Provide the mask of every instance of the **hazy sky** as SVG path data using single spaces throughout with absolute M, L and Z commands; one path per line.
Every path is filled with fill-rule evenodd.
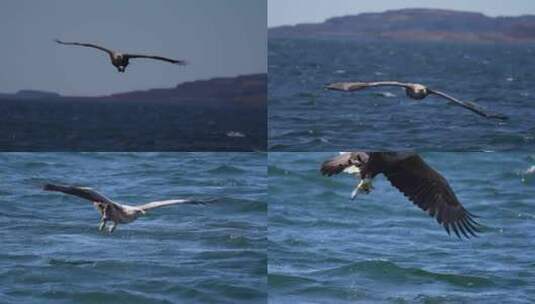
M 20 89 L 48 90 L 70 95 L 98 95 L 124 91 L 173 86 L 182 81 L 262 72 L 266 72 L 266 33 L 267 13 L 266 0 L 90 0 L 49 0 L 45 1 L 29 0 L 1 0 L 0 5 L 0 35 L 2 43 L 0 61 L 0 92 L 15 92 Z M 188 60 L 191 64 L 185 68 L 162 62 L 139 59 L 132 60 L 125 73 L 119 73 L 110 63 L 106 53 L 96 50 L 72 46 L 62 46 L 52 42 L 54 38 L 70 41 L 93 42 L 114 49 L 130 52 L 145 52 Z
M 414 8 L 440 8 L 481 12 L 490 16 L 507 15 L 535 14 L 535 0 L 418 0 L 268 0 L 268 26 L 289 25 L 308 22 L 320 22 L 330 17 L 354 14 L 365 12 L 380 12 L 385 10 L 405 8 L 409 7 Z

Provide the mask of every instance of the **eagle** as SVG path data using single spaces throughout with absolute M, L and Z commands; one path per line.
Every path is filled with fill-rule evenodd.
M 442 175 L 427 164 L 418 154 L 410 152 L 341 152 L 340 155 L 326 161 L 321 166 L 320 172 L 326 176 L 332 176 L 343 172 L 351 174 L 360 181 L 356 186 L 351 195 L 351 200 L 361 193 L 369 194 L 373 189 L 372 181 L 375 176 L 382 174 L 389 180 L 391 184 L 401 192 L 411 201 L 420 208 L 436 219 L 439 224 L 443 226 L 449 235 L 452 229 L 458 238 L 476 236 L 480 231 L 480 224 L 475 220 L 476 216 L 464 208 L 457 198 L 449 183 Z
M 42 190 L 61 192 L 67 194 L 72 195 L 91 201 L 101 216 L 98 229 L 101 231 L 105 229 L 108 221 L 113 223 L 109 228 L 108 232 L 112 233 L 119 223 L 124 224 L 130 223 L 137 219 L 140 215 L 145 215 L 149 210 L 160 207 L 178 204 L 203 204 L 209 202 L 215 201 L 215 199 L 206 200 L 192 199 L 176 199 L 150 202 L 145 204 L 133 206 L 115 202 L 89 187 L 83 187 L 52 184 L 45 184 Z
M 122 53 L 108 49 L 104 47 L 94 44 L 89 43 L 69 42 L 65 42 L 58 39 L 53 40 L 59 44 L 66 45 L 72 45 L 77 46 L 88 47 L 100 50 L 106 52 L 109 56 L 112 64 L 117 68 L 118 72 L 124 72 L 129 63 L 130 59 L 141 58 L 152 59 L 167 62 L 174 64 L 181 65 L 185 65 L 188 63 L 183 60 L 177 60 L 165 57 L 159 56 L 150 55 L 134 54 Z
M 446 99 L 453 103 L 471 111 L 486 118 L 502 120 L 508 120 L 507 116 L 499 113 L 488 111 L 476 103 L 467 101 L 462 101 L 440 91 L 430 89 L 422 84 L 412 83 L 404 83 L 396 81 L 380 81 L 378 82 L 339 82 L 330 84 L 326 86 L 327 89 L 332 90 L 349 92 L 361 90 L 374 87 L 389 86 L 401 87 L 404 88 L 407 96 L 415 100 L 421 100 L 430 95 L 435 95 Z

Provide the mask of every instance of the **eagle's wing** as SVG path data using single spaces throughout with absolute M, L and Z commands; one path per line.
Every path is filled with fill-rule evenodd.
M 384 169 L 383 173 L 394 187 L 398 189 L 415 204 L 437 220 L 446 230 L 449 234 L 451 228 L 460 239 L 460 233 L 469 239 L 470 235 L 476 236 L 476 232 L 480 232 L 477 227 L 479 224 L 473 219 L 474 215 L 469 212 L 462 206 L 445 178 L 432 168 L 426 164 L 422 158 L 417 155 L 414 155 L 398 162 Z
M 440 91 L 432 90 L 428 89 L 429 94 L 433 94 L 449 100 L 455 104 L 463 107 L 481 116 L 488 118 L 493 118 L 507 121 L 508 117 L 502 114 L 488 111 L 479 105 L 473 102 L 463 101 L 457 99 L 447 94 Z
M 122 55 L 129 59 L 132 58 L 142 58 L 153 59 L 167 62 L 179 65 L 186 65 L 187 63 L 186 61 L 182 60 L 177 60 L 165 57 L 159 56 L 146 55 L 128 54 L 126 54 Z
M 69 42 L 64 42 L 58 39 L 55 39 L 54 41 L 60 44 L 67 45 L 71 45 L 80 46 L 89 47 L 101 50 L 106 52 L 111 56 L 113 53 L 113 51 L 98 45 L 87 43 Z
M 406 88 L 411 86 L 407 83 L 403 83 L 395 81 L 381 81 L 379 82 L 340 82 L 329 84 L 324 88 L 331 90 L 344 91 L 356 91 L 366 89 L 371 87 L 388 86 L 393 86 L 402 87 Z
M 178 204 L 204 204 L 217 201 L 217 199 L 172 199 L 174 200 L 170 200 L 156 201 L 141 205 L 136 206 L 136 207 L 145 211 L 156 208 L 166 206 Z
M 116 203 L 91 188 L 85 187 L 67 186 L 63 185 L 49 184 L 45 184 L 42 190 L 61 192 L 79 197 L 93 202 L 97 202 L 109 204 L 116 204 Z
M 366 152 L 346 152 L 333 158 L 326 161 L 322 164 L 320 170 L 323 175 L 332 176 L 340 173 L 349 168 L 353 166 L 358 166 L 363 163 L 367 162 L 369 158 L 369 154 Z

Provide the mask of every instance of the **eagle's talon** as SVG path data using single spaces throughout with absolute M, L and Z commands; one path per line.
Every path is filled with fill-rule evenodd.
M 117 225 L 117 223 L 115 223 L 110 227 L 109 228 L 108 233 L 109 233 L 111 234 L 115 229 Z
M 368 178 L 364 178 L 364 179 L 360 181 L 361 182 L 357 185 L 357 189 L 359 193 L 362 192 L 369 194 L 374 188 L 372 184 L 372 180 Z
M 354 200 L 359 193 L 369 194 L 374 188 L 372 184 L 372 183 L 371 179 L 367 178 L 366 178 L 362 180 L 356 186 L 352 193 L 351 194 L 351 199 Z

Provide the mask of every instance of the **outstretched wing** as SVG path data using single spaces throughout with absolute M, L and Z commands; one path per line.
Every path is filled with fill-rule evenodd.
M 461 238 L 461 234 L 465 237 L 476 236 L 476 232 L 480 232 L 477 227 L 479 224 L 473 219 L 474 215 L 469 212 L 462 206 L 445 178 L 432 168 L 425 163 L 418 155 L 415 155 L 395 163 L 384 170 L 383 173 L 391 183 L 395 187 L 403 193 L 406 197 L 423 210 L 436 219 L 438 223 L 442 225 L 449 234 L 451 228 L 458 237 Z
M 55 39 L 54 41 L 60 44 L 67 45 L 73 45 L 78 46 L 89 47 L 101 50 L 106 52 L 111 56 L 113 53 L 113 51 L 98 45 L 87 43 L 69 42 L 64 42 L 58 39 Z
M 369 158 L 369 154 L 365 152 L 346 152 L 324 162 L 321 166 L 320 170 L 323 175 L 332 176 L 340 173 L 355 165 L 359 165 L 367 162 Z
M 129 59 L 134 58 L 142 58 L 153 59 L 167 62 L 179 65 L 185 65 L 188 63 L 185 61 L 181 60 L 177 60 L 165 57 L 160 56 L 144 55 L 128 54 L 124 54 L 123 56 Z
M 52 191 L 61 192 L 79 197 L 93 202 L 97 202 L 109 204 L 116 204 L 114 202 L 98 192 L 92 189 L 93 188 L 83 187 L 69 186 L 63 185 L 49 184 L 45 184 L 42 190 L 48 191 Z
M 180 204 L 204 204 L 217 201 L 217 199 L 173 199 L 175 200 L 170 200 L 156 201 L 141 205 L 136 206 L 136 207 L 145 211 L 156 208 L 166 206 Z
M 479 105 L 473 102 L 461 101 L 445 93 L 438 91 L 428 89 L 429 94 L 433 94 L 444 98 L 451 101 L 455 104 L 463 107 L 471 111 L 476 113 L 481 116 L 488 118 L 491 118 L 503 120 L 507 120 L 509 118 L 502 114 L 488 111 Z
M 379 82 L 340 82 L 329 84 L 325 88 L 330 90 L 345 91 L 356 91 L 366 89 L 371 87 L 390 86 L 404 87 L 405 88 L 410 87 L 410 84 L 406 83 L 403 83 L 395 81 L 383 81 Z

